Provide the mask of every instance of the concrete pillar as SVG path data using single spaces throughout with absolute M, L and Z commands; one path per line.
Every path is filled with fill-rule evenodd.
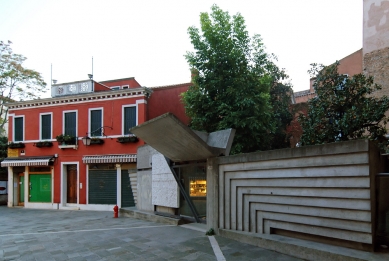
M 14 190 L 15 192 L 14 183 L 14 178 L 13 169 L 12 167 L 8 167 L 8 201 L 7 206 L 10 207 L 14 206 Z
M 24 206 L 27 207 L 29 203 L 30 189 L 29 173 L 29 169 L 28 166 L 25 166 L 24 177 Z
M 219 223 L 219 186 L 218 163 L 218 158 L 209 158 L 207 161 L 206 180 L 207 178 L 207 194 L 206 198 L 207 202 L 207 230 L 213 228 L 216 233 L 218 233 Z

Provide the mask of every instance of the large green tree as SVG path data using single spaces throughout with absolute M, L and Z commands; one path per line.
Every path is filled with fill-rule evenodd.
M 279 118 L 274 116 L 283 114 L 283 109 L 278 113 L 274 113 L 272 104 L 278 103 L 271 99 L 270 90 L 274 87 L 277 94 L 280 89 L 276 83 L 287 78 L 286 73 L 275 65 L 275 56 L 266 52 L 260 35 L 255 35 L 251 38 L 246 28 L 244 18 L 239 13 L 231 17 L 228 12 L 223 11 L 217 6 L 213 4 L 211 14 L 201 13 L 200 18 L 201 30 L 193 26 L 188 28 L 188 32 L 195 51 L 187 52 L 185 56 L 194 73 L 193 84 L 183 96 L 186 112 L 191 119 L 191 127 L 197 130 L 210 132 L 227 128 L 237 129 L 231 153 L 239 153 L 270 149 L 276 133 L 282 123 L 278 124 Z M 287 96 L 292 93 L 289 86 L 282 85 L 290 91 L 282 93 Z
M 4 131 L 4 126 L 7 122 L 8 110 L 6 103 L 10 101 L 17 101 L 37 98 L 46 91 L 46 85 L 40 73 L 30 69 L 25 68 L 23 64 L 26 59 L 23 55 L 13 53 L 10 41 L 6 42 L 0 41 L 0 129 L 1 135 Z
M 382 88 L 373 82 L 373 77 L 362 74 L 358 74 L 351 77 L 338 73 L 338 62 L 328 66 L 313 64 L 310 71 L 311 75 L 316 77 L 313 86 L 318 96 L 308 101 L 308 111 L 307 115 L 300 115 L 299 120 L 303 129 L 303 133 L 301 139 L 301 144 L 306 145 L 319 144 L 365 138 L 377 141 L 382 146 L 386 146 L 386 141 L 384 137 L 386 130 L 385 126 L 389 119 L 384 114 L 389 108 L 389 100 L 387 96 L 377 97 L 371 94 L 375 91 Z

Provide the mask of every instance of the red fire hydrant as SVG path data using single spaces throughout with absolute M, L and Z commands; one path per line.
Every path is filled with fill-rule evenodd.
M 115 205 L 113 209 L 114 211 L 114 218 L 118 218 L 118 209 L 119 209 L 117 205 Z

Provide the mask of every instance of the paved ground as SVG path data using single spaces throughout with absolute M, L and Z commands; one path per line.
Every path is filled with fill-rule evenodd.
M 225 260 L 243 260 L 300 260 L 271 251 L 255 247 L 232 240 L 216 236 L 214 238 L 220 247 L 221 253 L 214 252 L 210 239 L 201 232 L 178 226 L 172 226 L 129 218 L 113 218 L 112 212 L 77 211 L 57 210 L 41 210 L 18 208 L 9 208 L 0 205 L 0 260 L 129 260 Z

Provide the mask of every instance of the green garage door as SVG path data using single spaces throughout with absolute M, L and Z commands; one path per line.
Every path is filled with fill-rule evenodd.
M 117 170 L 89 170 L 88 198 L 89 204 L 117 204 Z
M 30 184 L 29 188 L 30 196 L 30 202 L 51 202 L 51 174 L 33 174 L 29 175 Z

